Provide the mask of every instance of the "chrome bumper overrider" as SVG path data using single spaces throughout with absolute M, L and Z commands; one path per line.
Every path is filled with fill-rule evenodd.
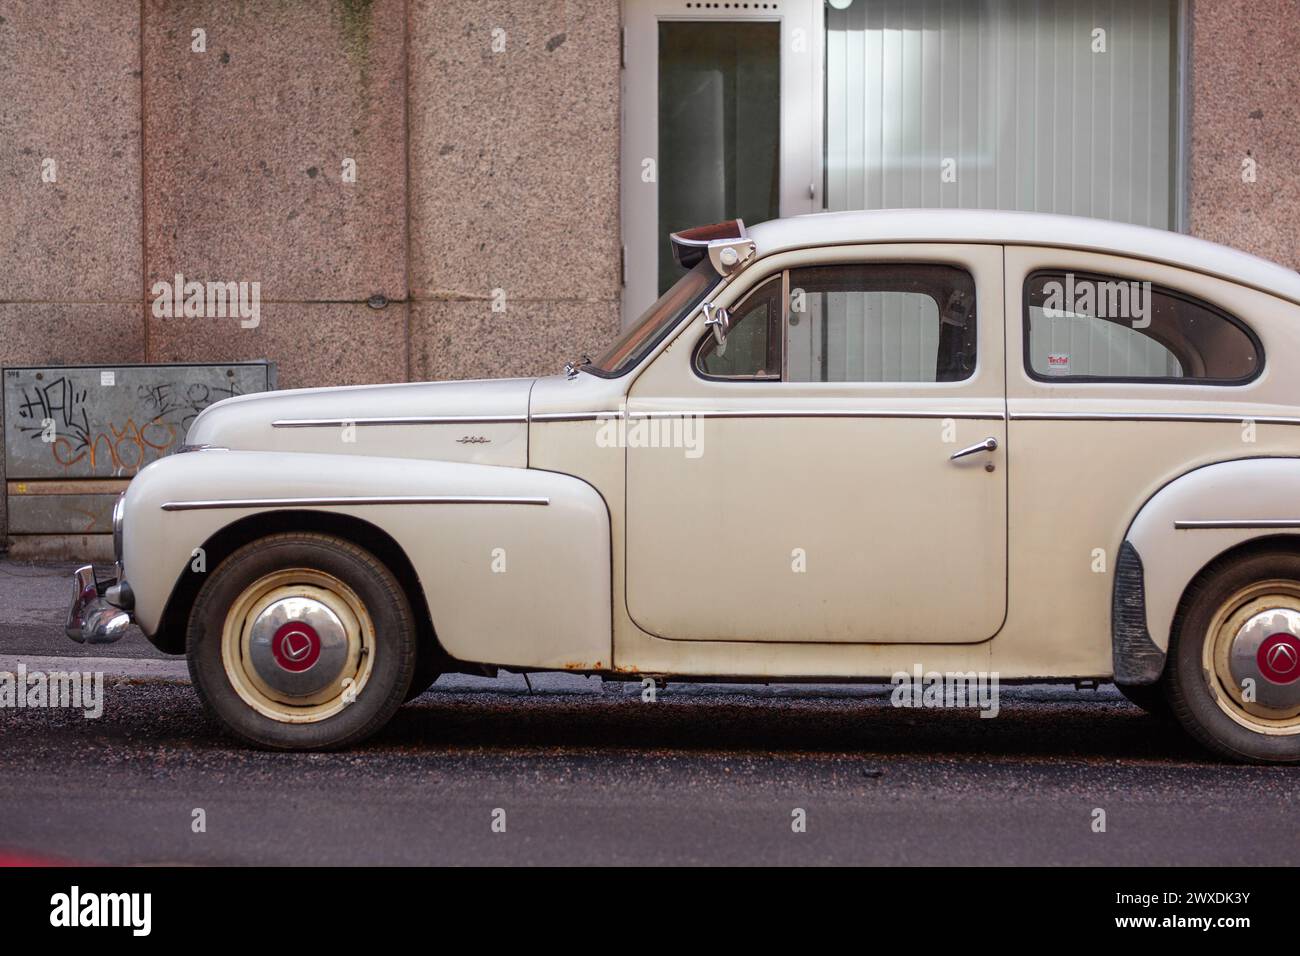
M 75 594 L 66 627 L 67 636 L 78 643 L 95 644 L 113 643 L 123 637 L 132 620 L 130 612 L 111 603 L 104 596 L 111 586 L 117 595 L 130 591 L 113 580 L 100 584 L 97 580 L 92 565 L 79 567 L 74 573 Z

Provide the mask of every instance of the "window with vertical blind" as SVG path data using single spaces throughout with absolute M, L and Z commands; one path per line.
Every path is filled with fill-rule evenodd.
M 1166 228 L 1176 228 L 1177 3 L 1164 0 L 853 0 L 843 9 L 826 9 L 826 204 L 829 209 L 957 207 L 1039 211 L 1088 216 Z
M 789 274 L 790 293 L 785 380 L 793 382 L 928 383 L 961 381 L 974 371 L 976 354 L 975 289 L 972 275 L 956 267 L 934 264 L 870 263 L 792 269 Z

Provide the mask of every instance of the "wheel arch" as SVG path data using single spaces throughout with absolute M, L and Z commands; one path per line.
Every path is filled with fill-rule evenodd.
M 1288 552 L 1300 556 L 1300 530 L 1293 532 L 1275 532 L 1242 541 L 1229 547 L 1212 557 L 1189 579 L 1180 595 L 1173 621 L 1175 629 L 1187 604 L 1189 596 L 1198 585 L 1230 563 L 1264 552 Z
M 1161 675 L 1176 619 L 1189 589 L 1219 562 L 1259 550 L 1278 548 L 1300 551 L 1300 511 L 1291 504 L 1300 496 L 1300 459 L 1288 457 L 1257 457 L 1213 463 L 1187 472 L 1164 485 L 1139 509 L 1126 534 L 1116 560 L 1112 602 L 1112 648 L 1116 683 L 1133 685 L 1153 683 Z M 1295 527 L 1271 527 L 1270 522 L 1295 521 Z
M 446 656 L 438 641 L 427 600 L 414 567 L 402 546 L 383 528 L 353 515 L 307 509 L 285 509 L 247 515 L 219 528 L 201 544 L 205 572 L 194 571 L 193 562 L 186 564 L 172 587 L 155 634 L 150 639 L 164 653 L 185 653 L 185 636 L 190 612 L 208 571 L 214 570 L 239 548 L 272 534 L 294 531 L 330 534 L 369 551 L 389 568 L 405 592 L 415 618 L 422 654 L 426 649 L 442 657 Z

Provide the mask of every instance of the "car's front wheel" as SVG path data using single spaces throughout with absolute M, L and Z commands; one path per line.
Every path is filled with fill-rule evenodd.
M 1175 715 L 1194 736 L 1211 749 L 1234 760 L 1282 763 L 1300 762 L 1300 556 L 1286 551 L 1270 551 L 1224 560 L 1206 570 L 1185 596 L 1171 642 L 1168 674 L 1169 698 Z
M 383 726 L 403 702 L 416 664 L 416 631 L 407 596 L 386 566 L 365 550 L 337 537 L 312 533 L 286 533 L 269 536 L 246 545 L 221 562 L 200 590 L 191 613 L 187 638 L 187 655 L 192 681 L 203 703 L 228 731 L 247 742 L 274 749 L 309 750 L 344 747 L 359 742 Z

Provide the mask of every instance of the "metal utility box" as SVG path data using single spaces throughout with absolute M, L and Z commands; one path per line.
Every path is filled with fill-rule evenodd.
M 145 365 L 5 368 L 3 374 L 4 470 L 8 536 L 110 534 L 113 500 L 143 466 L 178 449 L 190 425 L 203 409 L 225 398 L 275 389 L 275 363 L 259 361 L 212 365 Z

